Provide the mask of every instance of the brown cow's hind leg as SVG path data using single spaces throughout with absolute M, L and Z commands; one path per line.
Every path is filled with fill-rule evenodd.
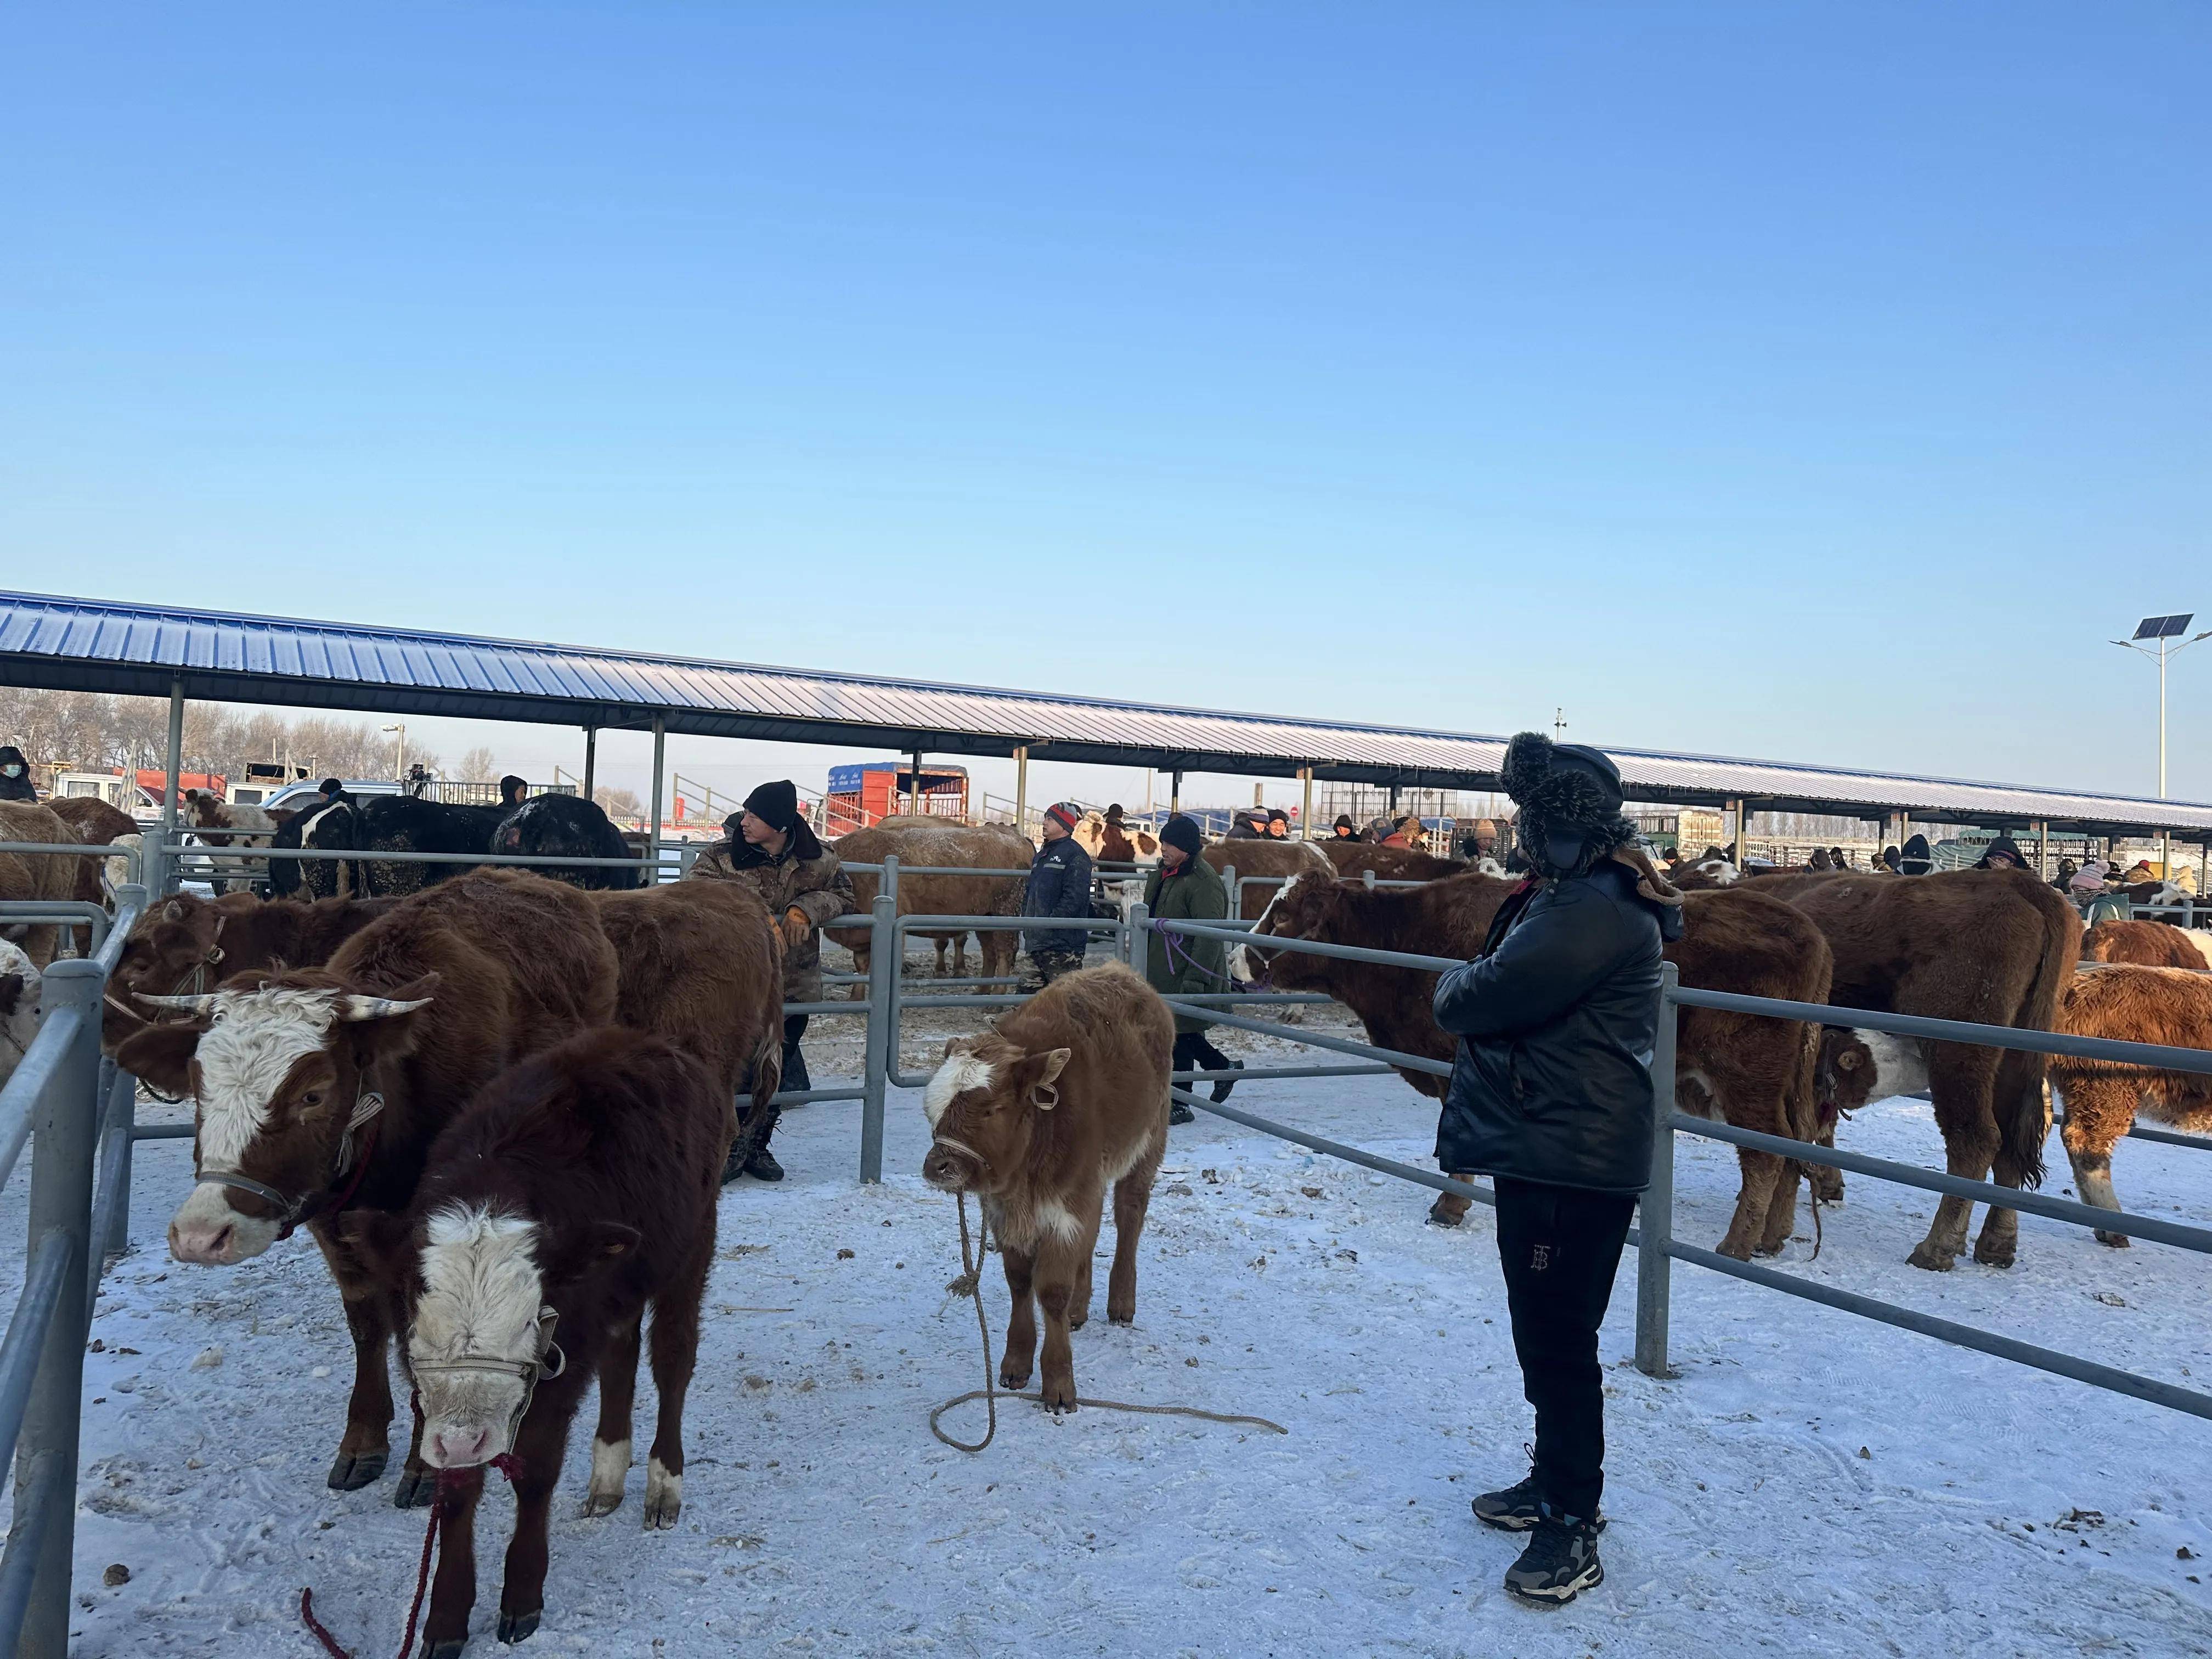
M 1154 1156 L 1117 1182 L 1114 1190 L 1115 1249 L 1109 1280 L 1108 1314 L 1110 1323 L 1133 1324 L 1136 1310 L 1137 1248 L 1148 1213 L 1149 1201 L 1159 1158 Z
M 1772 1197 L 1787 1161 L 1774 1154 L 1739 1147 L 1740 1183 L 1739 1197 L 1729 1227 L 1717 1248 L 1718 1253 L 1742 1261 L 1753 1255 L 1755 1243 L 1764 1240 L 1767 1214 Z
M 656 1300 L 653 1316 L 651 1360 L 658 1399 L 656 1432 L 650 1454 L 643 1524 L 647 1530 L 674 1528 L 681 1513 L 684 1457 L 681 1428 L 685 1400 L 696 1365 L 700 1326 L 700 1309 L 711 1257 L 711 1238 L 699 1255 L 697 1267 Z

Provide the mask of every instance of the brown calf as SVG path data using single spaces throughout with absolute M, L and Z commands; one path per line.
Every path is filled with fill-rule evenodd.
M 2082 961 L 2202 969 L 2212 967 L 2212 933 L 2180 927 L 2156 921 L 2112 920 L 2100 922 L 2087 930 L 2082 941 Z
M 1031 1288 L 1044 1310 L 1042 1401 L 1055 1413 L 1077 1407 L 1070 1334 L 1088 1321 L 1093 1258 L 1107 1186 L 1113 1185 L 1116 1242 L 1108 1292 L 1109 1320 L 1129 1324 L 1136 1313 L 1136 1249 L 1166 1141 L 1174 1021 L 1158 994 L 1124 965 L 1111 963 L 1062 975 L 979 1037 L 951 1040 L 924 1097 L 933 1139 L 921 1171 L 933 1187 L 980 1195 L 988 1226 L 998 1234 L 1012 1308 L 999 1381 L 1015 1390 L 1029 1381 L 1037 1339 Z
M 171 1254 L 180 1261 L 229 1264 L 257 1255 L 301 1224 L 313 1233 L 343 1295 L 357 1369 L 347 1420 L 328 1484 L 347 1491 L 377 1480 L 386 1464 L 392 1404 L 385 1353 L 390 1330 L 371 1277 L 334 1229 L 337 1212 L 353 1202 L 395 1211 L 409 1206 L 434 1137 L 483 1084 L 504 1067 L 614 1015 L 617 963 L 590 896 L 568 885 L 507 872 L 481 872 L 434 885 L 400 902 L 344 943 L 324 969 L 240 975 L 213 994 L 176 1000 L 197 1016 L 189 1024 L 149 1026 L 124 1042 L 116 1057 L 123 1069 L 196 1103 L 195 1159 L 198 1182 L 170 1224 Z M 431 1485 L 413 1450 L 396 1501 L 428 1502 Z
M 1820 1133 L 1813 1082 L 1814 1036 L 1801 1023 L 1686 1007 L 1679 1015 L 1674 1099 L 1682 1109 L 1763 1133 L 1809 1141 Z M 1496 909 L 1516 884 L 1479 875 L 1460 875 L 1409 889 L 1367 890 L 1359 882 L 1297 882 L 1285 891 L 1256 933 L 1466 959 L 1479 953 Z M 1746 890 L 1695 892 L 1686 899 L 1684 937 L 1665 950 L 1686 987 L 1816 1003 L 1827 1000 L 1832 963 L 1818 929 L 1783 902 Z M 1324 991 L 1350 1006 L 1378 1045 L 1446 1061 L 1456 1045 L 1433 1021 L 1437 974 L 1426 970 L 1278 951 L 1255 946 L 1273 985 L 1284 989 Z M 1796 1171 L 1790 1161 L 1772 1154 L 1739 1148 L 1740 1198 L 1719 1252 L 1741 1260 L 1780 1250 L 1794 1226 Z M 1463 1218 L 1469 1200 L 1445 1194 L 1431 1207 L 1432 1218 L 1450 1226 Z M 1448 1079 L 1402 1067 L 1400 1074 L 1425 1096 L 1442 1098 Z
M 2062 1136 L 2082 1201 L 2104 1209 L 2121 1209 L 2111 1177 L 2111 1154 L 2140 1112 L 2193 1133 L 2212 1133 L 2212 1076 L 2053 1056 L 2048 1060 L 2051 1086 L 2065 1108 Z M 2077 1036 L 2212 1050 L 2212 976 L 2162 968 L 2124 965 L 2081 975 L 2070 983 L 2063 1000 L 2057 1030 Z M 2127 1246 L 2125 1234 L 2096 1230 L 2096 1238 L 2107 1245 Z
M 673 1528 L 681 1513 L 684 1405 L 696 1358 L 702 1297 L 714 1250 L 718 1183 L 732 1127 L 728 1091 L 665 1039 L 610 1027 L 582 1033 L 498 1074 L 438 1137 L 407 1212 L 355 1212 L 342 1224 L 348 1246 L 371 1266 L 420 1401 L 422 1455 L 447 1487 L 437 1565 L 425 1627 L 425 1655 L 447 1659 L 463 1651 L 476 1590 L 473 1524 L 485 1466 L 512 1453 L 517 1516 L 505 1564 L 496 1637 L 513 1644 L 537 1631 L 544 1603 L 550 1510 L 574 1416 L 596 1374 L 601 1402 L 585 1514 L 604 1516 L 621 1505 L 631 1456 L 632 1413 L 642 1319 L 651 1306 L 651 1363 L 659 1405 L 649 1455 L 642 1522 L 647 1530 Z
M 261 900 L 247 893 L 233 893 L 211 901 L 181 892 L 161 901 L 143 915 L 130 933 L 112 977 L 103 1018 L 103 1047 L 110 1054 L 161 1012 L 132 1005 L 131 994 L 179 995 L 205 994 L 222 980 L 240 973 L 321 967 L 352 936 L 399 902 L 398 899 Z

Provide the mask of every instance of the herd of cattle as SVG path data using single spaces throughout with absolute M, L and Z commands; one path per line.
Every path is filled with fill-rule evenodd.
M 102 1037 L 120 1066 L 154 1089 L 196 1103 L 195 1183 L 173 1215 L 168 1244 L 180 1262 L 241 1262 L 304 1226 L 337 1283 L 356 1353 L 355 1381 L 328 1484 L 352 1490 L 380 1480 L 390 1458 L 389 1346 L 399 1336 L 417 1402 L 396 1501 L 450 1495 L 426 1633 L 431 1654 L 460 1652 L 475 1593 L 471 1525 L 484 1466 L 508 1470 L 519 1498 L 497 1632 L 514 1642 L 535 1630 L 543 1607 L 550 1498 L 572 1419 L 592 1377 L 601 1385 L 587 1511 L 619 1506 L 631 1458 L 631 1403 L 647 1309 L 659 1418 L 647 1459 L 646 1525 L 673 1526 L 683 1498 L 682 1413 L 714 1239 L 715 1189 L 747 1096 L 757 1115 L 780 1080 L 782 946 L 772 918 L 748 891 L 714 881 L 640 886 L 623 872 L 409 866 L 379 851 L 523 851 L 611 857 L 583 803 L 550 796 L 464 826 L 403 800 L 365 802 L 347 827 L 295 818 L 305 847 L 343 835 L 358 861 L 271 863 L 271 896 L 165 896 L 136 923 L 109 986 Z M 2143 921 L 2083 927 L 2065 897 L 2020 871 L 1974 871 L 1910 878 L 1811 871 L 1712 883 L 1685 872 L 1685 934 L 1667 952 L 1692 988 L 2212 1048 L 2212 974 L 2198 934 Z M 1107 1315 L 1134 1317 L 1135 1249 L 1165 1143 L 1173 1018 L 1137 976 L 1112 963 L 1069 975 L 946 1052 L 926 1094 L 931 1183 L 984 1196 L 1014 1301 L 1000 1381 L 1027 1383 L 1043 1310 L 1042 1398 L 1057 1408 L 1076 1401 L 1069 1335 L 1089 1314 L 1092 1255 L 1110 1188 L 1117 1237 Z M 1869 1099 L 1926 1089 L 1953 1174 L 2019 1188 L 2039 1182 L 2054 1091 L 2082 1198 L 2116 1210 L 2109 1158 L 2138 1109 L 2189 1127 L 2212 1127 L 2205 1079 L 1701 1009 L 1682 1011 L 1675 1089 L 1682 1109 L 1797 1140 L 1832 1144 L 1838 1120 Z M 1462 959 L 1476 952 L 1511 881 L 1401 848 L 1239 841 L 1203 854 L 1249 878 L 1237 975 L 1271 989 L 1324 992 L 1347 1006 L 1378 1046 L 1443 1060 L 1453 1047 L 1431 1018 L 1432 972 L 1283 950 L 1267 940 L 1303 939 Z M 902 914 L 996 916 L 1019 913 L 1020 877 L 1028 843 L 1012 831 L 891 820 L 837 844 L 850 862 L 901 857 Z M 1801 1173 L 1822 1200 L 1841 1192 L 1833 1171 L 1747 1148 L 1723 1252 L 1743 1259 L 1789 1240 Z M 30 1040 L 40 963 L 0 942 L 0 1078 Z M 81 896 L 99 857 L 0 863 L 0 897 Z M 1966 1246 L 1971 1205 L 1947 1198 L 1911 1261 L 1943 1270 Z M 47 808 L 3 808 L 1 840 L 64 841 Z M 2014 1212 L 1990 1210 L 1975 1257 L 2009 1266 L 2018 1246 Z M 1009 970 L 1012 933 L 981 933 L 984 975 Z M 939 939 L 938 972 L 965 975 L 964 938 Z M 1431 1213 L 1455 1224 L 1466 1204 L 1446 1196 Z M 1442 1079 L 1407 1069 L 1407 1082 L 1433 1097 Z

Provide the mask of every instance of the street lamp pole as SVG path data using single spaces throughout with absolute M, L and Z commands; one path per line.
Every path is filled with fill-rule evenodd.
M 2110 641 L 2154 660 L 2158 667 L 2158 797 L 2161 800 L 2166 799 L 2168 779 L 2167 763 L 2166 667 L 2169 656 L 2212 635 L 2212 629 L 2201 631 L 2188 639 L 2179 639 L 2193 619 L 2193 613 L 2142 618 L 2131 641 Z M 2171 878 L 2171 831 L 2162 827 L 2160 837 L 2161 869 L 2164 878 Z M 2155 652 L 2139 642 L 2154 641 Z

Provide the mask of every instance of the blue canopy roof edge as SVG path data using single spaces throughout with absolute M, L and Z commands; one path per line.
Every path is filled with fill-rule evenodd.
M 1310 764 L 1321 779 L 1495 790 L 1506 740 L 1499 737 L 1222 711 L 388 628 L 0 591 L 0 684 L 165 697 L 176 680 L 192 699 L 612 728 L 641 727 L 660 717 L 674 733 L 1003 756 L 1025 745 L 1040 759 L 1282 776 Z M 1871 816 L 1898 809 L 1932 820 L 2173 831 L 2212 839 L 2212 805 L 1685 753 L 1610 747 L 1633 799 L 1691 805 L 1745 799 L 1760 809 Z

